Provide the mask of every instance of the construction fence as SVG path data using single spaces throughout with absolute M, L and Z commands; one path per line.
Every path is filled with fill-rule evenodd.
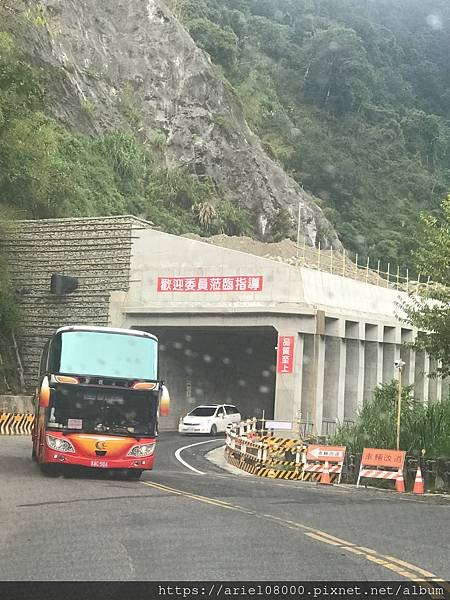
M 311 438 L 307 439 L 276 437 L 272 432 L 257 430 L 257 419 L 252 419 L 228 429 L 226 435 L 225 455 L 228 462 L 244 471 L 261 477 L 316 482 L 320 481 L 326 460 L 330 477 L 331 483 L 357 484 L 362 454 L 350 454 L 344 451 L 341 459 L 332 458 L 337 454 L 336 447 L 327 445 L 323 438 L 317 439 Z M 446 457 L 433 458 L 409 456 L 407 454 L 403 470 L 406 491 L 412 491 L 418 467 L 420 466 L 426 490 L 440 492 L 450 492 L 450 458 Z M 391 482 L 380 480 L 371 480 L 370 485 L 392 488 Z M 314 460 L 312 449 L 322 448 L 321 456 Z M 360 485 L 368 485 L 367 479 Z M 317 441 L 322 446 L 316 446 Z M 326 448 L 331 449 L 328 454 Z
M 316 460 L 308 456 L 308 448 L 312 448 L 303 439 L 295 438 L 277 437 L 273 433 L 262 430 L 258 431 L 256 427 L 257 420 L 253 419 L 242 423 L 238 426 L 231 427 L 227 430 L 225 454 L 229 463 L 247 472 L 258 476 L 270 478 L 309 481 L 319 481 L 323 472 L 326 458 L 322 456 Z M 331 482 L 340 483 L 342 471 L 342 461 L 338 461 L 330 453 L 328 469 Z M 344 459 L 345 447 L 341 454 Z

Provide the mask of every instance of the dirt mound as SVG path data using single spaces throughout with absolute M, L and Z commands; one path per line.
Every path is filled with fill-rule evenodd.
M 272 260 L 289 264 L 295 266 L 304 266 L 363 281 L 384 287 L 390 287 L 387 281 L 379 275 L 376 271 L 358 266 L 348 258 L 347 254 L 332 250 L 321 250 L 304 245 L 297 246 L 295 242 L 289 239 L 271 243 L 259 241 L 245 236 L 228 236 L 224 234 L 215 235 L 205 239 L 195 234 L 185 234 L 184 237 L 209 243 L 215 245 L 255 255 Z

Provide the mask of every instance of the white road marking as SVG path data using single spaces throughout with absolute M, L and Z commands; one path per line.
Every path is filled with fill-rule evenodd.
M 207 440 L 205 441 L 199 442 L 188 445 L 178 449 L 175 453 L 175 458 L 180 462 L 186 467 L 191 470 L 199 474 L 205 475 L 206 473 L 199 470 L 190 465 L 185 461 L 182 459 L 180 455 L 183 450 L 199 445 L 207 443 L 216 442 L 218 441 L 216 440 Z

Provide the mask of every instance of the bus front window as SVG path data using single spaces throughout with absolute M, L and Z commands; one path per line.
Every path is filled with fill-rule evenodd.
M 68 331 L 61 334 L 52 344 L 51 361 L 50 369 L 55 373 L 60 373 L 74 375 L 86 375 L 109 378 L 133 379 L 140 380 L 144 379 L 151 380 L 157 379 L 157 341 L 150 338 L 127 334 L 83 331 Z
M 79 431 L 85 433 L 106 433 L 115 434 L 154 435 L 157 418 L 158 392 L 147 392 L 93 388 L 82 388 L 75 385 L 59 385 L 52 395 L 48 425 L 51 428 L 61 428 Z

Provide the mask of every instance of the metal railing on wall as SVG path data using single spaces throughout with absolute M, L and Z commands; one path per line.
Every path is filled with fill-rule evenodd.
M 296 245 L 297 251 L 296 256 L 286 260 L 288 263 L 318 270 L 368 283 L 380 287 L 388 288 L 409 293 L 426 293 L 433 283 L 430 278 L 419 273 L 417 276 L 411 276 L 407 268 L 401 271 L 400 266 L 394 266 L 388 263 L 385 271 L 381 269 L 381 261 L 368 257 L 363 262 L 357 253 L 353 261 L 346 251 L 340 252 L 332 249 L 324 250 L 319 243 L 317 248 L 312 248 L 303 241 L 303 245 Z

